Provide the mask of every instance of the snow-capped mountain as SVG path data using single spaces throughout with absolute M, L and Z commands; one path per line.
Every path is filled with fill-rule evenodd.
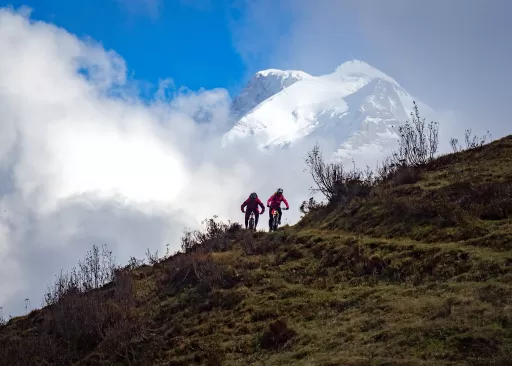
M 238 122 L 222 137 L 224 146 L 241 139 L 254 138 L 261 149 L 290 146 L 306 137 L 330 139 L 339 147 L 338 154 L 343 156 L 355 150 L 369 148 L 385 149 L 396 143 L 396 126 L 398 122 L 403 122 L 410 117 L 415 99 L 422 115 L 429 118 L 433 117 L 433 111 L 427 106 L 414 98 L 391 77 L 362 61 L 354 60 L 343 63 L 333 73 L 320 76 L 313 76 L 301 71 L 284 71 L 272 69 L 258 72 L 249 83 L 247 87 L 234 101 L 232 108 Z
M 269 69 L 256 73 L 249 82 L 246 88 L 242 91 L 240 95 L 233 100 L 231 111 L 233 115 L 238 118 L 242 117 L 248 112 L 265 100 L 278 93 L 282 90 L 292 85 L 296 82 L 301 80 L 311 78 L 311 75 L 301 71 L 297 71 L 293 70 L 285 71 L 273 69 Z

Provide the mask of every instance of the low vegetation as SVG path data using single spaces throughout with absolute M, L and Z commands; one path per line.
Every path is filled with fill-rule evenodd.
M 512 135 L 485 145 L 485 140 L 449 155 L 437 156 L 437 124 L 425 124 L 416 113 L 410 126 L 402 130 L 400 149 L 375 171 L 345 170 L 341 164 L 325 162 L 317 145 L 306 159 L 318 191 L 327 199 L 320 203 L 311 198 L 300 207 L 305 216 L 295 226 L 286 226 L 273 233 L 245 231 L 236 223 L 222 223 L 213 218 L 205 221 L 205 230 L 184 233 L 181 252 L 161 257 L 148 252 L 148 262 L 132 259 L 126 267 L 116 266 L 108 249 L 94 248 L 71 274 L 61 274 L 46 295 L 46 307 L 0 324 L 0 362 L 10 365 L 352 365 L 508 365 L 512 356 L 512 176 Z

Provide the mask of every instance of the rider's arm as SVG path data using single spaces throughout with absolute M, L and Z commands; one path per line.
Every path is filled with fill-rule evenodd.
M 289 209 L 289 205 L 287 201 L 283 195 L 282 198 L 282 199 L 285 204 L 287 209 Z
M 275 195 L 271 195 L 267 201 L 267 206 L 270 206 L 270 202 L 271 202 L 274 196 Z
M 244 209 L 247 204 L 248 204 L 248 200 L 246 200 L 246 202 L 245 200 L 241 206 L 241 211 L 244 212 Z
M 262 215 L 265 211 L 265 207 L 264 205 L 258 197 L 258 204 L 261 208 L 262 209 L 261 213 Z

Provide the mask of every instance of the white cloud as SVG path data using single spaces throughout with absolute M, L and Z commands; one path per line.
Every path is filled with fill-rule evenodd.
M 114 52 L 105 50 L 95 42 L 80 40 L 64 30 L 49 24 L 30 20 L 27 15 L 4 9 L 0 13 L 0 193 L 0 306 L 4 306 L 4 314 L 20 314 L 23 310 L 25 297 L 37 307 L 46 287 L 61 269 L 73 266 L 93 244 L 106 244 L 113 249 L 119 263 L 125 263 L 130 256 L 143 257 L 146 249 L 162 251 L 168 242 L 173 251 L 179 249 L 179 236 L 186 227 L 197 227 L 203 219 L 216 214 L 222 219 L 244 220 L 239 206 L 250 192 L 257 191 L 264 201 L 279 187 L 283 187 L 292 208 L 282 218 L 294 222 L 299 218 L 298 206 L 307 196 L 308 180 L 303 170 L 303 150 L 285 151 L 274 156 L 262 155 L 253 144 L 243 143 L 221 150 L 220 138 L 229 126 L 229 94 L 223 89 L 191 91 L 183 88 L 173 89 L 172 81 L 163 81 L 153 101 L 143 101 L 137 95 L 137 82 L 127 79 L 124 60 Z M 259 226 L 266 227 L 265 216 Z

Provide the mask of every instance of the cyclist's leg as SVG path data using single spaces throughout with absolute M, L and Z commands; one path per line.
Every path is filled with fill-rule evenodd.
M 255 221 L 254 225 L 254 229 L 255 231 L 258 224 L 259 218 L 259 211 L 257 209 L 254 211 Z
M 268 213 L 269 211 L 269 220 L 268 222 L 269 226 L 269 230 L 273 229 L 272 228 L 272 208 L 269 208 Z
M 281 223 L 282 211 L 281 207 L 278 207 L 277 209 L 279 214 L 278 220 L 279 226 Z

